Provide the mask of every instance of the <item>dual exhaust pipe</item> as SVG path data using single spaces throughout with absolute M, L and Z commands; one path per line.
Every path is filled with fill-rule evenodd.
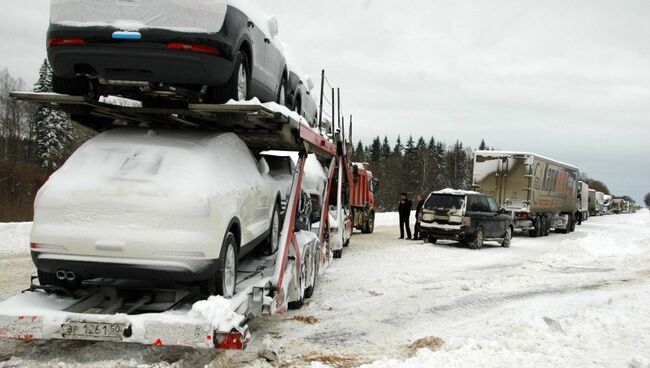
M 77 275 L 72 271 L 59 269 L 56 273 L 56 278 L 62 281 L 66 280 L 69 281 L 74 281 L 77 279 Z

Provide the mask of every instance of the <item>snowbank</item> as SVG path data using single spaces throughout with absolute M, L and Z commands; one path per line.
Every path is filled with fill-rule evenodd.
M 29 238 L 32 225 L 31 221 L 24 223 L 0 223 L 0 255 L 15 254 L 28 254 L 30 249 L 29 242 Z
M 244 319 L 244 316 L 235 313 L 231 301 L 220 296 L 213 296 L 205 300 L 199 301 L 194 304 L 188 314 L 189 317 L 192 318 L 205 321 L 211 324 L 213 329 L 220 331 L 229 331 L 240 326 Z

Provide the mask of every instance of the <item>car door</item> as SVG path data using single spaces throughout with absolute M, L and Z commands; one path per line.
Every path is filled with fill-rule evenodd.
M 466 216 L 471 218 L 472 225 L 472 229 L 476 231 L 479 227 L 483 227 L 485 230 L 485 217 L 482 211 L 482 205 L 480 201 L 480 197 L 476 195 L 468 195 L 467 197 Z
M 249 20 L 249 34 L 251 39 L 253 52 L 253 58 L 251 68 L 252 72 L 250 86 L 250 95 L 265 100 L 264 98 L 267 94 L 265 87 L 268 83 L 265 65 L 266 65 L 266 36 L 263 31 L 264 25 L 258 25 Z
M 284 59 L 282 51 L 282 47 L 274 38 L 268 40 L 266 47 L 266 59 L 265 66 L 267 70 L 269 85 L 272 89 L 273 97 L 276 98 L 278 93 L 282 77 L 282 71 Z
M 484 197 L 487 199 L 491 215 L 491 226 L 492 228 L 490 237 L 501 237 L 505 234 L 505 230 L 506 220 L 505 215 L 500 214 L 500 209 L 493 197 Z

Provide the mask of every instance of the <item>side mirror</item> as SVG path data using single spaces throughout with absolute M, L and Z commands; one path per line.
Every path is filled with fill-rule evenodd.
M 499 214 L 506 214 L 509 212 L 504 208 L 499 208 Z
M 306 79 L 306 85 L 309 91 L 312 91 L 314 89 L 315 85 L 313 80 L 311 76 L 307 76 Z
M 259 159 L 258 164 L 258 169 L 260 173 L 260 174 L 264 176 L 269 174 L 270 172 L 270 168 L 267 162 L 264 157 L 263 157 Z
M 275 16 L 268 19 L 268 27 L 270 34 L 271 37 L 275 37 L 278 35 L 279 31 L 278 22 L 277 23 L 277 19 Z

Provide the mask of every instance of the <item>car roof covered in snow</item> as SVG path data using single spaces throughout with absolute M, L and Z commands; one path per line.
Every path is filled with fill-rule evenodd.
M 475 155 L 485 156 L 490 157 L 515 156 L 531 156 L 539 158 L 548 161 L 552 162 L 559 165 L 579 170 L 579 168 L 574 165 L 566 163 L 553 159 L 544 156 L 539 154 L 529 152 L 513 151 L 502 151 L 480 150 L 476 150 Z
M 446 188 L 446 189 L 435 191 L 431 194 L 436 194 L 455 195 L 481 195 L 481 193 L 473 191 L 460 190 L 458 189 Z

